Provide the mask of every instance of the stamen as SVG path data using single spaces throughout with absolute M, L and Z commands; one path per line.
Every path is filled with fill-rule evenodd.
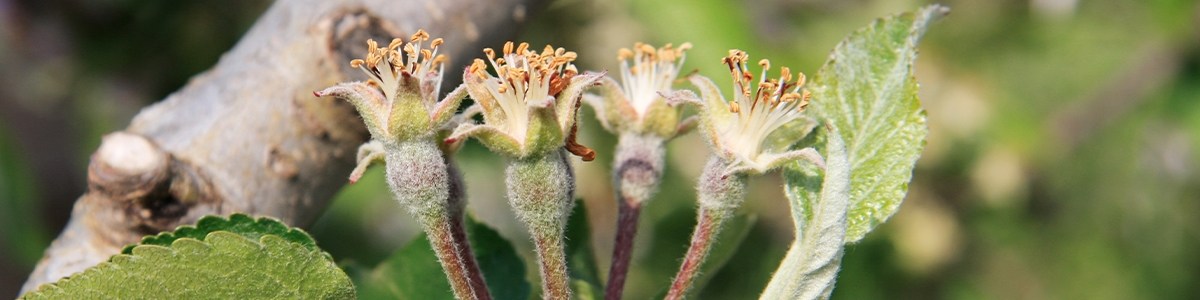
M 622 60 L 623 61 L 632 58 L 634 55 L 632 51 L 627 48 L 622 48 L 618 50 L 618 60 Z
M 411 38 L 411 42 L 423 41 L 424 40 L 428 39 L 429 37 L 428 33 L 423 30 L 424 29 L 419 29 Z
M 528 53 L 528 49 L 530 45 L 527 43 L 523 42 L 517 46 L 516 53 Z
M 389 49 L 394 49 L 398 47 L 404 43 L 403 39 L 397 38 L 393 38 L 386 48 Z

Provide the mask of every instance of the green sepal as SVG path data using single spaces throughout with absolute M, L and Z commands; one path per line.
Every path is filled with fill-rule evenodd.
M 564 146 L 564 133 L 557 118 L 554 105 L 547 107 L 530 107 L 530 118 L 527 130 L 524 148 L 516 157 L 519 158 L 525 158 L 535 156 L 543 156 Z
M 392 104 L 388 123 L 390 136 L 396 141 L 407 141 L 419 138 L 432 136 L 434 134 L 428 109 L 422 101 L 421 96 L 416 93 L 400 93 Z
M 678 107 L 667 104 L 666 99 L 659 95 L 650 105 L 638 125 L 637 131 L 640 133 L 649 133 L 657 135 L 665 139 L 673 138 L 677 132 L 680 120 L 679 111 Z
M 495 126 L 484 124 L 472 124 L 466 123 L 460 125 L 454 131 L 445 141 L 448 144 L 458 143 L 467 138 L 473 137 L 490 150 L 500 154 L 512 157 L 520 157 L 523 150 L 521 144 L 511 136 Z

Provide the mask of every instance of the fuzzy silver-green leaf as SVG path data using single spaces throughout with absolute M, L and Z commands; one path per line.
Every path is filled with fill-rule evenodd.
M 921 152 L 928 132 L 925 114 L 917 95 L 918 86 L 914 76 L 914 63 L 917 54 L 916 45 L 929 24 L 948 11 L 944 6 L 931 5 L 917 11 L 880 19 L 850 35 L 833 50 L 827 62 L 817 73 L 812 84 L 814 98 L 808 109 L 814 116 L 838 129 L 838 133 L 846 145 L 851 168 L 850 197 L 846 243 L 856 242 L 895 213 L 905 196 L 915 163 Z M 788 189 L 802 188 L 802 184 L 789 184 Z M 804 212 L 806 220 L 811 218 L 811 212 Z

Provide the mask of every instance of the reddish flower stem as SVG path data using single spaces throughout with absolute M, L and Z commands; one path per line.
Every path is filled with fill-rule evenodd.
M 637 226 L 641 208 L 641 202 L 626 198 L 618 202 L 619 214 L 618 219 L 616 237 L 612 257 L 612 261 L 605 296 L 605 300 L 618 300 L 622 298 L 622 294 L 630 263 L 634 241 L 637 231 Z
M 565 245 L 563 236 L 561 234 L 556 236 L 552 235 L 539 235 L 534 237 L 534 242 L 540 265 L 540 270 L 542 281 L 543 299 L 566 300 L 571 298 L 571 291 L 569 285 L 569 275 L 567 269 L 567 264 L 565 254 Z
M 469 281 L 469 285 L 477 299 L 484 300 L 488 300 L 492 299 L 484 278 L 470 246 L 466 233 L 462 214 L 457 214 L 451 222 L 450 233 L 457 250 L 456 254 L 462 262 L 461 264 L 465 272 L 466 277 Z
M 698 223 L 695 229 L 690 246 L 685 256 L 679 271 L 676 276 L 665 299 L 676 300 L 684 298 L 693 285 L 695 280 L 699 273 L 700 268 L 710 251 L 722 226 L 729 214 L 709 209 L 701 208 L 698 217 Z
M 479 300 L 488 300 L 492 299 L 485 280 L 471 247 L 466 231 L 464 219 L 466 204 L 466 195 L 461 173 L 456 164 L 447 157 L 443 157 L 446 161 L 449 180 L 449 197 L 450 233 L 457 250 L 456 255 L 460 259 L 473 293 Z

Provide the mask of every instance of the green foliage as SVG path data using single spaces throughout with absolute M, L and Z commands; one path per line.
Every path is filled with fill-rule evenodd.
M 38 198 L 35 194 L 34 174 L 15 145 L 12 139 L 0 127 L 0 246 L 8 245 L 11 249 L 0 249 L 0 253 L 4 253 L 8 250 L 13 260 L 27 266 L 31 266 L 42 256 L 42 252 L 49 243 L 47 232 L 38 220 L 39 215 L 36 209 Z
M 98 298 L 121 299 L 145 298 L 174 299 L 269 299 L 290 298 L 355 299 L 355 291 L 349 278 L 304 232 L 289 228 L 276 220 L 266 218 L 254 219 L 244 215 L 234 215 L 228 220 L 215 217 L 204 217 L 202 225 L 183 227 L 178 231 L 144 239 L 147 243 L 134 246 L 104 262 L 83 272 L 42 287 L 23 296 L 24 299 L 75 299 Z
M 358 282 L 358 288 L 364 299 L 453 299 L 454 297 L 447 279 L 426 235 L 421 234 L 413 241 L 396 252 Z M 468 218 L 467 224 L 468 234 L 472 249 L 494 299 L 529 299 L 531 291 L 530 283 L 525 280 L 525 265 L 509 242 L 502 237 L 494 229 Z
M 571 285 L 577 297 L 581 299 L 603 299 L 604 288 L 595 257 L 591 240 L 591 233 L 587 211 L 582 201 L 577 201 L 568 221 L 566 232 L 566 251 L 568 267 L 572 281 Z
M 917 83 L 913 74 L 913 63 L 916 57 L 916 45 L 930 23 L 947 12 L 946 8 L 934 5 L 919 11 L 881 19 L 850 35 L 833 50 L 828 61 L 818 72 L 813 81 L 814 99 L 808 110 L 824 123 L 836 129 L 835 133 L 845 141 L 850 161 L 850 203 L 846 243 L 856 242 L 895 213 L 905 196 L 915 163 L 921 152 L 928 132 L 924 111 L 917 96 Z M 798 203 L 796 207 L 806 221 L 813 219 L 812 203 Z M 806 183 L 789 181 L 789 195 L 803 195 Z M 794 162 L 790 169 L 803 168 Z M 803 201 L 793 196 L 793 201 Z
M 786 191 L 791 203 L 797 238 L 762 296 L 768 299 L 781 298 L 812 299 L 829 297 L 840 265 L 844 244 L 856 242 L 894 213 L 905 196 L 915 162 L 921 151 L 927 131 L 924 114 L 917 96 L 917 86 L 913 73 L 917 42 L 929 23 L 946 12 L 946 8 L 934 4 L 919 11 L 882 19 L 852 34 L 834 49 L 828 61 L 814 79 L 814 100 L 809 108 L 826 127 L 807 139 L 808 145 L 816 145 L 827 161 L 823 171 L 804 162 L 790 163 L 785 170 Z
M 232 214 L 228 219 L 217 216 L 205 216 L 198 220 L 195 225 L 179 226 L 176 230 L 143 237 L 140 244 L 126 246 L 122 251 L 122 254 L 132 254 L 133 249 L 141 245 L 150 245 L 169 246 L 178 239 L 187 238 L 202 240 L 210 233 L 218 231 L 229 231 L 253 240 L 259 239 L 265 235 L 273 235 L 281 237 L 290 242 L 296 243 L 312 250 L 318 250 L 316 243 L 308 234 L 299 229 L 289 227 L 277 220 L 271 218 L 263 217 L 256 219 L 244 214 Z

